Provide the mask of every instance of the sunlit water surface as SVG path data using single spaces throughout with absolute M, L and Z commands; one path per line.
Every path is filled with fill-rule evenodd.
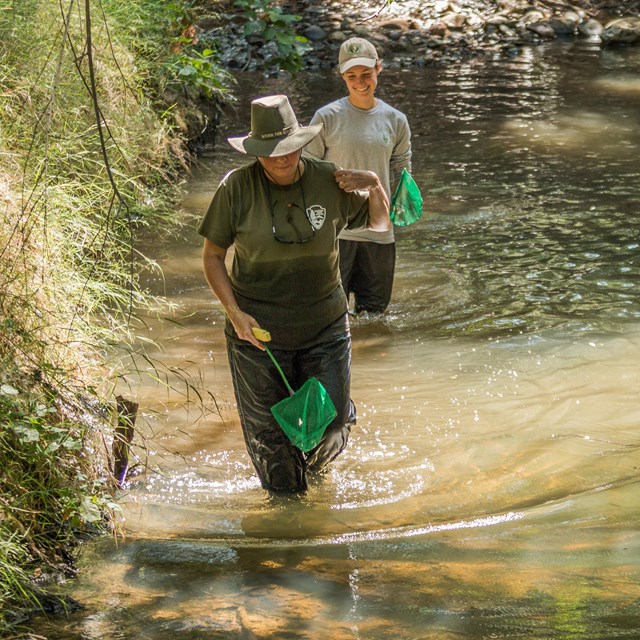
M 525 50 L 510 62 L 473 61 L 445 69 L 384 70 L 378 93 L 408 114 L 413 130 L 415 176 L 425 195 L 425 215 L 418 224 L 397 231 L 399 257 L 393 302 L 385 317 L 354 319 L 353 394 L 360 415 L 348 449 L 304 497 L 272 499 L 260 489 L 242 442 L 225 355 L 221 317 L 201 274 L 200 240 L 193 231 L 223 173 L 245 160 L 221 142 L 195 174 L 184 200 L 185 227 L 178 238 L 154 238 L 144 244 L 164 272 L 149 275 L 150 286 L 175 304 L 174 312 L 145 320 L 140 340 L 151 339 L 146 358 L 137 358 L 121 391 L 140 402 L 140 471 L 120 497 L 127 538 L 86 545 L 79 578 L 65 589 L 87 608 L 63 620 L 43 621 L 39 632 L 52 639 L 171 638 L 320 638 L 343 639 L 564 638 L 640 638 L 639 424 L 640 300 L 640 50 L 601 52 L 596 45 L 563 45 Z M 250 97 L 286 91 L 304 123 L 323 102 L 342 93 L 341 81 L 326 72 L 301 75 L 296 81 L 241 77 L 238 113 L 226 116 L 221 137 L 246 131 Z

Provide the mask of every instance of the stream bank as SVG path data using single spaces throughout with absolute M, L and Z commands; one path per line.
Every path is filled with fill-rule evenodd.
M 573 3 L 550 0 L 491 0 L 487 3 L 476 0 L 436 0 L 429 2 L 414 0 L 400 0 L 389 3 L 384 2 L 336 1 L 320 4 L 305 0 L 293 0 L 282 5 L 283 10 L 300 17 L 295 33 L 308 39 L 308 50 L 302 57 L 306 69 L 332 68 L 335 64 L 340 44 L 349 37 L 358 36 L 370 39 L 374 42 L 387 66 L 425 66 L 449 64 L 472 57 L 485 56 L 494 58 L 516 55 L 520 47 L 545 43 L 557 38 L 579 38 L 600 41 L 603 46 L 640 43 L 640 2 L 615 3 L 580 0 Z M 275 55 L 274 43 L 265 41 L 255 35 L 244 37 L 245 18 L 230 2 L 223 3 L 219 21 L 205 23 L 199 26 L 218 42 L 222 63 L 231 70 L 250 70 L 263 69 L 273 76 L 280 72 L 271 62 Z

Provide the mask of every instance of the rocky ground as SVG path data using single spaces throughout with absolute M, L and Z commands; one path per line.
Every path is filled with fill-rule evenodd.
M 358 35 L 374 41 L 386 67 L 431 66 L 453 64 L 471 57 L 488 56 L 495 58 L 516 56 L 522 46 L 546 42 L 558 38 L 587 38 L 603 47 L 621 45 L 640 46 L 640 0 L 471 0 L 282 0 L 271 3 L 286 13 L 302 17 L 295 25 L 296 32 L 308 40 L 308 49 L 301 58 L 305 69 L 328 69 L 336 66 L 340 44 L 347 38 Z M 233 73 L 242 70 L 257 70 L 270 75 L 283 74 L 283 67 L 276 62 L 277 52 L 274 42 L 266 42 L 257 35 L 246 37 L 244 31 L 248 19 L 232 0 L 206 0 L 207 10 L 215 13 L 189 29 L 189 36 L 214 45 L 218 51 L 221 63 Z M 167 94 L 167 103 L 180 105 L 174 110 L 175 124 L 192 150 L 196 153 L 212 139 L 225 101 L 173 94 Z
M 576 0 L 572 3 L 559 0 L 398 0 L 391 1 L 337 0 L 318 2 L 311 0 L 289 0 L 280 4 L 284 11 L 303 17 L 296 25 L 296 32 L 309 40 L 310 49 L 302 58 L 306 68 L 327 68 L 335 66 L 339 44 L 350 36 L 359 35 L 374 41 L 387 66 L 438 65 L 478 55 L 502 56 L 517 52 L 519 46 L 547 41 L 557 38 L 588 38 L 601 42 L 604 47 L 622 44 L 640 44 L 640 0 L 616 2 L 604 0 Z M 222 20 L 210 30 L 221 47 L 223 63 L 231 69 L 263 69 L 276 72 L 271 62 L 275 52 L 273 44 L 263 42 L 259 37 L 245 38 L 243 32 L 244 20 L 229 0 L 221 4 Z

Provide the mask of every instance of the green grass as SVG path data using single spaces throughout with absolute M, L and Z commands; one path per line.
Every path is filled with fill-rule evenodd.
M 158 304 L 139 285 L 138 272 L 156 266 L 137 248 L 137 238 L 144 227 L 162 228 L 172 224 L 176 178 L 188 163 L 187 142 L 163 93 L 170 84 L 209 98 L 224 91 L 225 74 L 216 70 L 212 56 L 188 42 L 180 42 L 180 58 L 171 49 L 193 16 L 191 1 L 111 0 L 87 3 L 78 1 L 62 5 L 56 0 L 0 1 L 0 193 L 0 484 L 0 635 L 20 621 L 15 612 L 39 609 L 43 576 L 69 571 L 79 534 L 111 531 L 114 509 L 108 455 L 115 423 L 113 390 L 120 370 L 112 345 L 122 346 L 132 339 L 131 319 L 133 311 Z M 195 77 L 179 84 L 186 57 L 197 61 Z

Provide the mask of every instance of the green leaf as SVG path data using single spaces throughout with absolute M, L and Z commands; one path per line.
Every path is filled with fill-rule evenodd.
M 284 17 L 281 10 L 279 8 L 275 8 L 268 11 L 267 10 L 267 15 L 270 21 L 274 23 L 278 22 L 278 20 L 282 17 Z
M 79 509 L 79 513 L 81 517 L 85 522 L 92 523 L 99 522 L 102 518 L 102 514 L 100 508 L 95 503 L 92 498 L 88 496 L 83 496 Z
M 21 441 L 27 443 L 38 442 L 40 439 L 40 435 L 39 431 L 27 425 L 23 424 L 15 424 L 10 426 L 11 428 Z
M 45 448 L 45 452 L 46 454 L 50 454 L 54 453 L 60 448 L 61 444 L 62 443 L 55 441 L 57 442 L 52 442 Z
M 292 45 L 296 40 L 295 34 L 283 32 L 276 32 L 276 39 L 279 43 L 288 45 Z
M 0 393 L 10 396 L 14 396 L 19 394 L 19 391 L 10 385 L 6 384 L 5 384 L 1 386 L 0 387 Z
M 278 32 L 277 31 L 273 26 L 269 26 L 264 29 L 264 31 L 262 34 L 263 38 L 268 41 L 269 41 L 273 40 Z
M 278 22 L 285 23 L 288 27 L 292 24 L 301 20 L 301 17 L 296 15 L 286 14 L 282 13 L 278 15 L 277 19 L 272 19 L 273 23 Z
M 251 21 L 246 24 L 244 28 L 244 35 L 247 36 L 263 34 L 266 28 L 266 23 L 260 19 L 256 21 Z
M 178 75 L 182 77 L 187 77 L 196 75 L 198 73 L 196 69 L 192 66 L 184 66 L 179 70 Z
M 81 440 L 72 438 L 68 438 L 64 443 L 65 450 L 74 451 L 81 451 L 83 444 Z

